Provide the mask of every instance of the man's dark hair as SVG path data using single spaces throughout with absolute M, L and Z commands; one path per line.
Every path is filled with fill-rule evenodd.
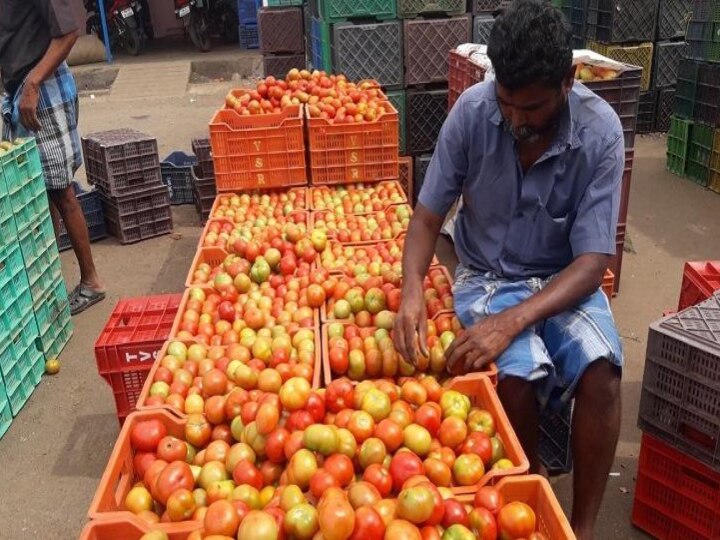
M 572 65 L 571 31 L 562 13 L 545 0 L 514 0 L 497 15 L 489 38 L 488 55 L 493 65 L 497 81 L 509 90 L 515 90 L 537 82 L 559 87 Z

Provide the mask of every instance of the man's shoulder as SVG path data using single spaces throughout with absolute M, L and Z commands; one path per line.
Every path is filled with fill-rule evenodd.
M 621 135 L 623 131 L 621 121 L 614 109 L 602 98 L 593 92 L 582 83 L 576 82 L 573 86 L 570 96 L 574 124 L 577 131 L 586 137 L 612 140 Z
M 497 108 L 497 100 L 493 81 L 485 81 L 476 84 L 464 91 L 458 99 L 457 104 L 463 109 L 463 113 L 488 118 L 494 113 Z

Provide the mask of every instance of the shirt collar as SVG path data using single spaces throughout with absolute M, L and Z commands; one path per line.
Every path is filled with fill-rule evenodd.
M 573 111 L 578 105 L 578 98 L 574 90 L 571 90 L 568 96 L 568 100 L 567 105 L 561 116 L 558 132 L 556 140 L 550 148 L 560 151 L 570 148 L 574 149 L 579 147 L 583 144 L 577 133 L 575 118 Z M 494 125 L 501 126 L 504 121 L 498 104 L 497 99 L 493 99 L 491 113 L 489 119 Z M 492 87 L 495 88 L 494 82 Z

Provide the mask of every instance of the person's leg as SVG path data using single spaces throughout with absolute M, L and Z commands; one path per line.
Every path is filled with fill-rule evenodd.
M 60 224 L 61 218 L 59 212 L 57 208 L 48 194 L 49 207 L 50 211 L 51 218 L 56 238 L 58 238 L 60 234 Z
M 620 383 L 623 358 L 621 342 L 615 325 L 607 298 L 600 290 L 573 309 L 549 319 L 544 326 L 543 339 L 556 368 L 558 389 L 563 389 L 559 405 L 566 403 L 575 396 L 575 404 L 572 422 L 572 448 L 574 465 L 572 526 L 579 540 L 591 539 L 615 453 L 620 427 Z M 549 403 L 556 409 L 559 403 Z
M 62 218 L 66 228 L 72 246 L 78 261 L 82 285 L 94 291 L 104 291 L 103 286 L 97 273 L 91 251 L 88 229 L 83 212 L 71 185 L 61 190 L 54 190 L 48 191 L 49 198 Z
M 575 470 L 573 480 L 573 506 L 571 523 L 579 540 L 591 539 L 615 453 L 619 435 L 621 418 L 620 369 L 603 358 L 592 363 L 585 371 L 581 378 L 575 394 L 575 405 L 572 424 L 572 447 Z
M 519 377 L 507 376 L 498 382 L 497 392 L 504 409 L 530 463 L 530 474 L 538 474 L 541 470 L 539 455 L 538 442 L 539 438 L 538 431 L 539 416 L 535 385 Z

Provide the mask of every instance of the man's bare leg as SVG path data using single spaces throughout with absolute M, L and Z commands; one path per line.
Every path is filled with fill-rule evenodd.
M 535 388 L 533 384 L 517 377 L 508 376 L 499 382 L 497 389 L 499 397 L 517 436 L 530 463 L 530 473 L 536 474 L 541 472 L 538 447 L 539 436 L 538 432 L 539 414 Z

